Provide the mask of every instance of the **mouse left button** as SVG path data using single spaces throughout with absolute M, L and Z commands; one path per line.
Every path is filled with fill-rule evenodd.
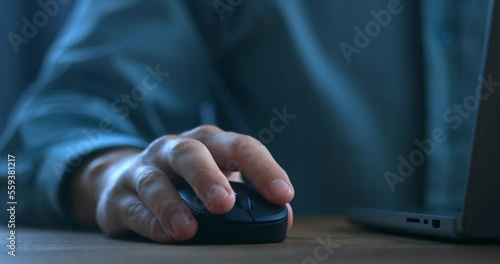
M 248 195 L 244 192 L 235 192 L 236 199 L 235 203 L 239 208 L 247 210 L 252 208 L 251 200 L 250 199 Z

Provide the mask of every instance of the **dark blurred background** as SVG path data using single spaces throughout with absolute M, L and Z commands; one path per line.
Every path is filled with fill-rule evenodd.
M 46 52 L 63 25 L 73 5 L 78 0 L 40 0 L 46 5 L 40 5 L 38 0 L 0 0 L 0 34 L 2 37 L 0 44 L 0 56 L 1 60 L 0 69 L 0 78 L 1 82 L 0 93 L 0 131 L 3 131 L 10 111 L 21 93 L 36 77 Z M 26 19 L 32 23 L 34 18 L 39 19 L 39 26 L 34 25 L 38 31 L 32 38 L 24 38 L 22 31 L 23 26 Z M 18 53 L 10 42 L 14 34 L 22 38 L 28 42 L 18 44 Z M 46 22 L 42 19 L 47 18 Z

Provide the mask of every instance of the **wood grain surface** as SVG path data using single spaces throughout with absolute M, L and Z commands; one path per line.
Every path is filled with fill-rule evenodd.
M 464 244 L 376 232 L 350 223 L 341 217 L 329 216 L 312 217 L 296 219 L 294 226 L 283 243 L 272 244 L 211 246 L 203 245 L 162 245 L 139 239 L 112 239 L 99 233 L 23 228 L 16 229 L 16 256 L 12 257 L 7 254 L 6 239 L 8 230 L 0 227 L 1 238 L 0 263 L 110 263 L 195 263 L 199 264 L 212 263 L 250 263 L 254 264 L 267 263 L 426 263 L 500 263 L 500 244 Z

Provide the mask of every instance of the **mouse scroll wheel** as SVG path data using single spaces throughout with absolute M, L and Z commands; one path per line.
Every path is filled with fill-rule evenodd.
M 236 199 L 235 203 L 239 208 L 246 209 L 251 209 L 252 205 L 249 197 L 244 193 L 237 193 L 235 192 Z

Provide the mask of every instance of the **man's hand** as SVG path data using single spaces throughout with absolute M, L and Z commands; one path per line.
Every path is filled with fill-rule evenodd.
M 143 151 L 132 149 L 114 149 L 90 158 L 77 172 L 71 186 L 74 212 L 76 219 L 86 225 L 97 225 L 107 234 L 115 236 L 132 231 L 158 242 L 165 243 L 188 240 L 196 234 L 197 222 L 179 195 L 176 186 L 183 184 L 190 184 L 210 212 L 216 214 L 221 214 L 229 211 L 235 203 L 235 195 L 227 180 L 241 181 L 240 171 L 253 183 L 264 198 L 275 204 L 286 204 L 289 211 L 289 228 L 292 223 L 293 215 L 289 203 L 294 195 L 294 190 L 284 170 L 278 165 L 264 145 L 252 137 L 225 131 L 213 126 L 202 126 L 181 134 L 164 136 L 154 141 Z

